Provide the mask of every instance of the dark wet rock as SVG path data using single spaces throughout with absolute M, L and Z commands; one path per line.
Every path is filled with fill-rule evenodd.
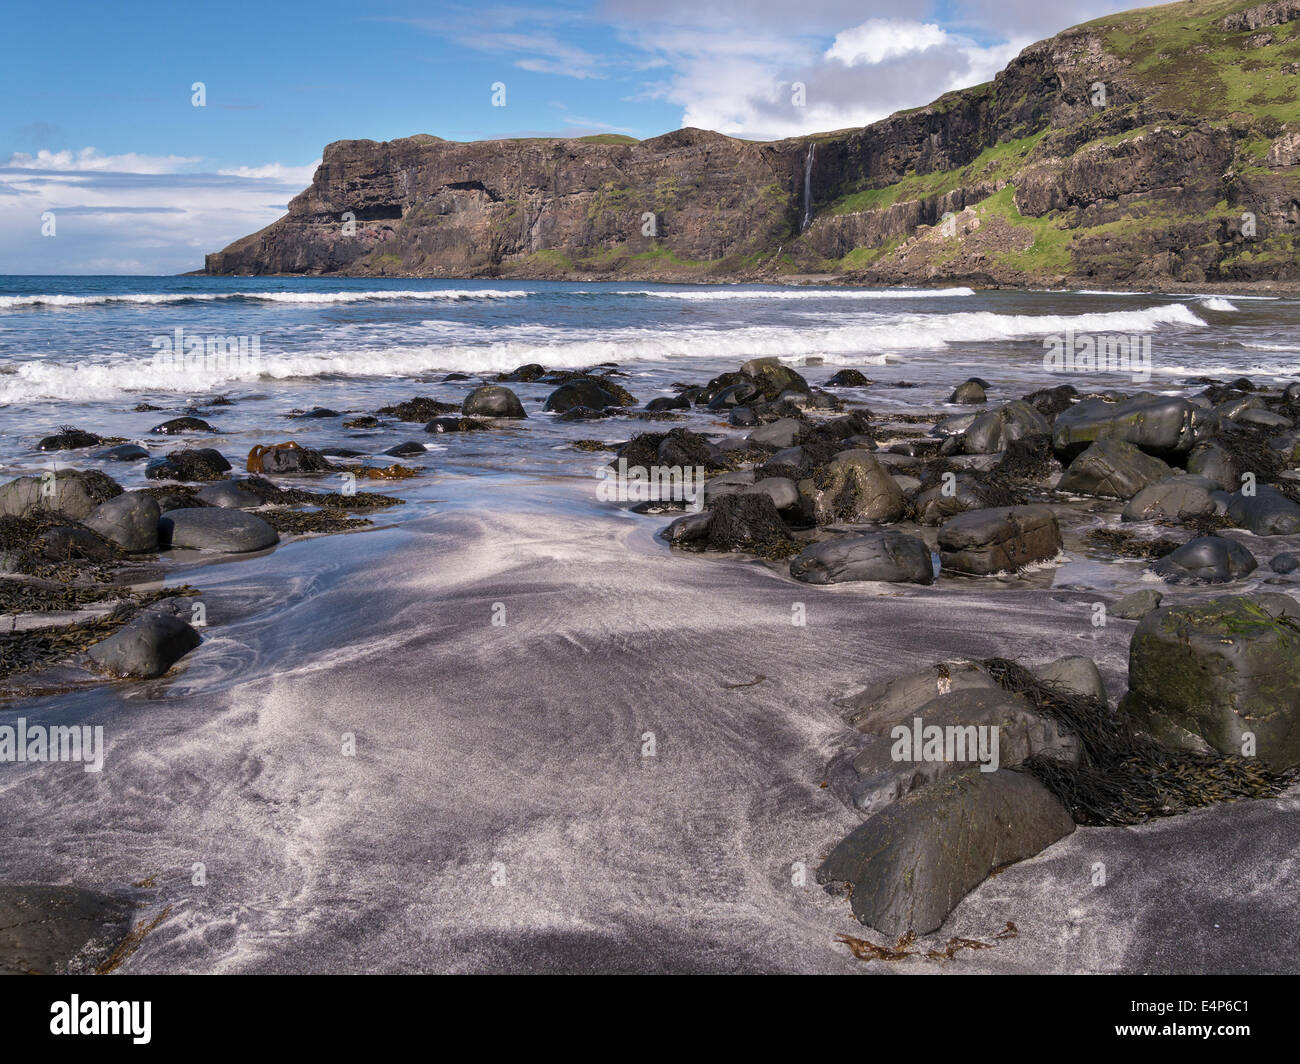
M 336 467 L 318 450 L 297 446 L 273 446 L 261 450 L 256 456 L 250 454 L 249 465 L 249 472 L 275 475 L 316 473 L 333 471 Z
M 471 379 L 469 374 L 457 371 L 453 371 L 445 375 L 441 378 L 441 382 L 446 383 L 462 381 Z
M 559 413 L 581 406 L 599 410 L 609 406 L 619 405 L 616 396 L 599 382 L 590 378 L 578 378 L 563 384 L 552 392 L 545 401 L 544 410 Z
M 740 406 L 732 409 L 729 415 L 728 420 L 730 424 L 739 427 L 752 427 L 758 424 L 758 419 L 753 410 L 748 407 Z
M 1274 488 L 1266 485 L 1256 485 L 1254 495 L 1247 495 L 1239 491 L 1233 494 L 1228 501 L 1227 515 L 1241 526 L 1260 536 L 1288 535 L 1300 532 L 1300 506 Z
M 1120 599 L 1109 611 L 1111 616 L 1121 619 L 1132 620 L 1140 620 L 1159 607 L 1163 597 L 1162 593 L 1153 589 L 1145 589 L 1130 594 Z
M 900 488 L 871 451 L 851 450 L 838 453 L 828 462 L 814 470 L 810 477 L 798 482 L 803 514 L 808 523 L 823 525 L 841 521 L 852 523 L 887 523 L 899 520 L 904 513 L 906 501 Z
M 1047 389 L 1038 390 L 1025 396 L 1024 399 L 1046 418 L 1051 419 L 1072 406 L 1074 398 L 1079 394 L 1075 387 L 1067 384 Z
M 1051 432 L 1051 427 L 1043 416 L 1032 406 L 1020 400 L 1015 400 L 995 410 L 978 415 L 962 435 L 964 449 L 967 454 L 987 454 L 1004 450 L 1010 442 L 1031 435 Z
M 771 423 L 760 426 L 750 433 L 747 438 L 749 442 L 757 446 L 778 450 L 794 446 L 807 432 L 808 426 L 803 422 L 794 418 L 783 418 Z
M 969 379 L 956 387 L 946 401 L 953 404 L 973 405 L 985 403 L 987 399 L 985 388 L 980 382 L 974 379 Z
M 57 511 L 76 520 L 81 520 L 104 501 L 122 493 L 122 487 L 109 476 L 99 471 L 59 470 L 52 476 L 23 476 L 0 486 L 0 516 L 23 516 L 41 509 Z
M 850 581 L 876 581 L 927 584 L 933 583 L 934 573 L 930 549 L 920 538 L 891 530 L 838 537 L 812 545 L 790 561 L 790 573 L 795 579 L 812 584 L 825 584 Z
M 721 411 L 744 405 L 763 398 L 762 390 L 753 381 L 743 380 L 739 383 L 733 384 L 721 389 L 707 404 L 707 409 L 714 411 Z
M 197 482 L 222 479 L 231 468 L 231 464 L 219 451 L 209 448 L 185 449 L 149 461 L 144 475 L 149 479 Z
M 1060 658 L 1041 666 L 1034 667 L 1032 671 L 1041 680 L 1069 693 L 1096 700 L 1107 705 L 1107 695 L 1104 683 L 1096 664 L 1092 658 L 1080 655 L 1072 655 Z M 1018 763 L 1004 759 L 1003 764 L 1007 766 Z
M 854 369 L 841 369 L 825 382 L 825 387 L 864 387 L 871 385 L 872 381 L 859 371 Z
M 1122 519 L 1126 521 L 1143 521 L 1166 520 L 1180 522 L 1194 518 L 1223 512 L 1225 506 L 1213 497 L 1219 486 L 1208 478 L 1195 475 L 1171 476 L 1144 487 L 1129 500 L 1122 513 Z
M 228 553 L 243 553 L 266 549 L 279 541 L 278 533 L 261 517 L 237 510 L 223 508 L 203 507 L 176 509 L 163 514 L 159 524 L 161 546 L 165 549 L 186 549 L 207 550 Z
M 763 397 L 770 401 L 776 399 L 784 392 L 791 390 L 806 394 L 810 391 L 808 382 L 797 372 L 784 365 L 775 357 L 754 358 L 746 363 L 740 368 L 740 373 L 754 382 L 762 392 Z
M 708 470 L 719 468 L 722 464 L 719 460 L 720 449 L 705 437 L 683 428 L 676 428 L 664 435 L 657 444 L 656 459 L 660 466 L 685 468 L 701 466 Z
M 200 636 L 191 626 L 178 618 L 160 613 L 146 613 L 137 618 L 111 636 L 91 647 L 88 652 L 90 658 L 100 669 L 115 677 L 148 679 L 163 675 L 182 657 L 201 643 Z
M 1115 440 L 1127 442 L 1156 455 L 1188 452 L 1195 442 L 1194 421 L 1195 407 L 1186 399 L 1144 393 L 1126 400 L 1111 403 L 1099 397 L 1085 399 L 1058 415 L 1052 430 L 1054 449 L 1069 455 L 1077 454 L 1099 440 Z
M 943 569 L 975 575 L 988 575 L 1003 572 L 1013 572 L 1029 564 L 1054 559 L 1063 547 L 1057 519 L 1050 508 L 1039 504 L 971 511 L 949 518 L 940 528 L 938 542 Z
M 402 422 L 427 422 L 442 415 L 458 412 L 461 408 L 458 404 L 440 401 L 430 397 L 418 396 L 398 404 L 384 407 L 377 411 L 378 414 L 394 417 Z
M 1237 459 L 1222 446 L 1214 441 L 1203 441 L 1197 443 L 1188 454 L 1187 469 L 1189 473 L 1202 476 L 1213 482 L 1221 489 L 1229 492 L 1238 490 L 1241 485 L 1241 479 L 1244 469 Z
M 876 813 L 836 846 L 816 874 L 819 884 L 846 883 L 852 887 L 851 906 L 858 920 L 889 936 L 936 931 L 959 901 L 995 870 L 1038 853 L 1074 830 L 1074 823 L 1066 809 L 1042 784 L 1022 773 L 1004 770 L 986 774 L 974 768 L 924 787 Z
M 91 457 L 97 460 L 108 461 L 138 461 L 149 457 L 148 449 L 135 444 L 122 444 L 95 453 Z
M 1274 429 L 1289 430 L 1293 428 L 1294 424 L 1292 420 L 1271 410 L 1255 408 L 1243 411 L 1236 419 L 1240 423 Z
M 363 415 L 346 420 L 342 424 L 344 428 L 359 429 L 371 429 L 379 427 L 380 423 L 379 419 L 372 415 Z
M 1156 610 L 1139 623 L 1130 645 L 1129 691 L 1120 706 L 1139 726 L 1162 741 L 1179 748 L 1249 756 L 1247 733 L 1254 735 L 1254 754 L 1276 772 L 1300 764 L 1300 604 L 1285 594 L 1265 593 L 1248 596 L 1228 596 Z
M 486 385 L 472 391 L 464 400 L 461 411 L 464 416 L 472 416 L 522 419 L 528 417 L 521 402 L 513 391 L 500 385 Z
M 649 401 L 645 406 L 645 410 L 652 412 L 679 410 L 689 410 L 691 405 L 689 398 L 681 395 L 672 397 L 658 397 Z
M 1172 476 L 1173 471 L 1166 463 L 1145 453 L 1133 444 L 1118 440 L 1104 439 L 1090 445 L 1073 460 L 1057 485 L 1059 491 L 1077 494 L 1129 499 L 1147 486 Z
M 991 471 L 1003 479 L 1048 483 L 1063 470 L 1052 450 L 1050 435 L 1045 433 L 1035 433 L 1010 441 Z M 985 456 L 971 456 L 975 461 Z M 953 462 L 960 462 L 962 458 L 954 458 Z
M 1269 563 L 1272 571 L 1279 574 L 1289 574 L 1300 568 L 1300 555 L 1290 552 L 1283 552 L 1273 557 Z
M 1015 504 L 1017 499 L 1008 497 L 1011 493 L 1008 488 L 977 473 L 955 473 L 949 478 L 941 477 L 937 482 L 921 491 L 913 501 L 912 506 L 918 522 L 925 525 L 935 525 L 958 513 Z
M 321 407 L 314 407 L 303 412 L 296 414 L 296 417 L 304 419 L 326 419 L 339 417 L 343 416 L 340 412 L 331 408 Z
M 382 454 L 394 457 L 407 457 L 426 454 L 427 453 L 425 445 L 415 441 L 407 441 L 388 448 Z
M 975 422 L 979 418 L 987 415 L 979 413 L 965 413 L 941 420 L 935 424 L 931 430 L 931 434 L 940 437 L 946 437 L 962 436 Z
M 425 427 L 425 431 L 437 434 L 458 433 L 485 430 L 489 427 L 483 422 L 471 418 L 459 417 L 441 417 L 431 420 Z
M 532 383 L 537 381 L 547 374 L 545 368 L 539 364 L 534 363 L 523 365 L 507 374 L 499 374 L 498 381 L 505 383 Z
M 128 553 L 152 552 L 158 550 L 158 530 L 161 511 L 157 501 L 149 495 L 139 492 L 131 492 L 116 496 L 102 503 L 84 519 L 85 526 L 112 542 Z
M 188 416 L 171 419 L 154 427 L 150 431 L 155 434 L 168 435 L 184 434 L 190 432 L 206 432 L 210 433 L 217 431 L 209 424 L 200 418 Z
M 740 493 L 765 493 L 772 499 L 778 510 L 786 510 L 798 505 L 799 497 L 795 483 L 788 478 L 772 477 L 757 479 L 753 471 L 742 471 L 711 478 L 705 485 L 705 504 L 722 495 Z
M 117 555 L 117 550 L 106 538 L 86 527 L 79 525 L 60 525 L 48 528 L 36 538 L 41 556 L 51 562 L 66 562 L 76 560 L 95 562 L 111 562 Z
M 995 769 L 1013 767 L 1034 756 L 1049 757 L 1077 765 L 1081 749 L 1077 739 L 1053 720 L 1037 713 L 1027 698 L 998 689 L 965 688 L 935 697 L 897 720 L 879 720 L 868 734 L 877 737 L 853 759 L 852 768 L 856 779 L 849 781 L 849 799 L 860 812 L 870 816 L 917 790 L 983 763 Z M 918 728 L 954 728 L 953 758 L 926 759 L 917 755 L 924 752 L 924 731 L 917 744 Z M 982 748 L 978 732 L 967 729 L 986 729 Z M 997 732 L 997 748 L 992 747 L 992 730 Z
M 131 901 L 76 887 L 22 884 L 0 884 L 0 928 L 5 929 L 0 939 L 0 975 L 88 975 L 107 962 L 119 945 L 125 940 L 137 915 Z
M 223 480 L 208 484 L 198 490 L 197 497 L 200 501 L 210 506 L 235 509 L 257 507 L 263 504 L 264 500 L 261 495 L 250 489 L 245 482 L 234 480 Z
M 92 446 L 96 446 L 104 442 L 103 438 L 95 434 L 72 427 L 64 426 L 58 433 L 41 439 L 36 448 L 41 451 L 57 451 L 79 449 Z
M 715 499 L 708 509 L 699 514 L 689 514 L 673 522 L 665 532 L 665 536 L 673 545 L 695 550 L 730 551 L 744 551 L 764 557 L 785 557 L 795 552 L 797 548 L 772 499 L 762 492 L 753 494 L 725 494 Z
M 1151 571 L 1172 583 L 1223 583 L 1244 578 L 1257 568 L 1258 562 L 1247 548 L 1233 540 L 1214 535 L 1197 537 L 1151 564 Z

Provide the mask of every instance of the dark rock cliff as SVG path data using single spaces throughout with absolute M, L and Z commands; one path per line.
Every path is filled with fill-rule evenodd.
M 344 141 L 329 145 L 311 186 L 291 202 L 288 216 L 206 258 L 206 272 L 449 277 L 609 277 L 686 280 L 834 273 L 863 282 L 965 281 L 1016 284 L 1079 280 L 1142 283 L 1300 279 L 1300 2 L 1250 4 L 1234 0 L 1192 0 L 1125 13 L 1077 27 L 1026 49 L 992 81 L 862 128 L 760 144 L 690 128 L 641 142 L 608 137 L 454 143 L 423 135 L 390 142 Z

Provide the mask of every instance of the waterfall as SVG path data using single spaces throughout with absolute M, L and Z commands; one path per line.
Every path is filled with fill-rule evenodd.
M 811 194 L 811 176 L 815 150 L 815 143 L 810 145 L 805 159 L 804 176 L 804 213 L 800 231 L 805 231 L 811 220 L 812 207 Z

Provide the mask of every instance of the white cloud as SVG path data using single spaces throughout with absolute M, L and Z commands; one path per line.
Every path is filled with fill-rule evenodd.
M 304 166 L 288 166 L 278 163 L 272 163 L 254 167 L 242 166 L 230 169 L 221 169 L 216 172 L 224 176 L 233 176 L 259 180 L 270 179 L 304 188 L 310 184 L 321 161 L 321 159 Z
M 837 60 L 849 66 L 864 64 L 877 64 L 883 61 L 947 44 L 952 38 L 936 24 L 889 19 L 872 19 L 860 25 L 840 32 L 824 56 L 828 60 Z
M 95 147 L 86 147 L 75 152 L 70 150 L 57 151 L 41 150 L 35 155 L 24 153 L 14 153 L 6 165 L 13 168 L 70 172 L 95 172 L 110 171 L 149 174 L 173 173 L 201 161 L 201 157 L 165 156 L 152 156 L 130 153 L 119 155 L 104 155 Z

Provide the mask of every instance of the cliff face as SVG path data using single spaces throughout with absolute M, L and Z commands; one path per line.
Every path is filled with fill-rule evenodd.
M 995 80 L 860 129 L 757 144 L 691 128 L 641 142 L 609 137 L 455 143 L 423 135 L 391 142 L 345 141 L 328 145 L 311 187 L 293 200 L 287 217 L 207 258 L 206 273 L 280 273 L 447 277 L 611 277 L 686 280 L 770 278 L 791 273 L 838 273 L 869 284 L 962 280 L 996 283 L 1300 280 L 1300 0 L 1251 5 L 1237 0 L 1192 0 L 1111 17 L 1067 31 L 1025 50 Z

